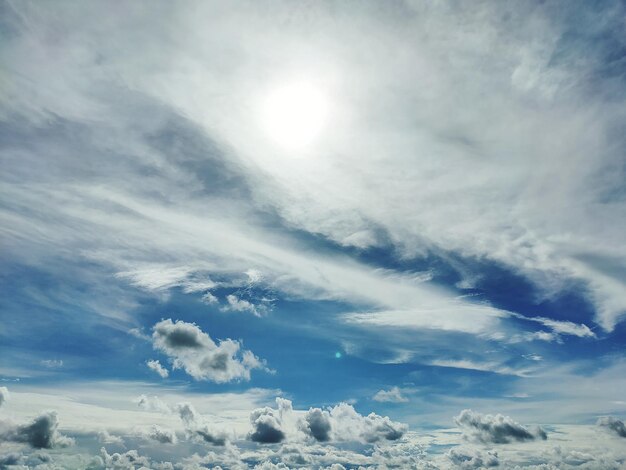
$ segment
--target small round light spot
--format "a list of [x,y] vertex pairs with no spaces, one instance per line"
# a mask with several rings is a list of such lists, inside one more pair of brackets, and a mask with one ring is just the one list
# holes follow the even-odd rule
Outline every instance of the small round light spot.
[[335,358],[338,359],[340,359],[342,356],[341,352],[336,352],[335,354]]

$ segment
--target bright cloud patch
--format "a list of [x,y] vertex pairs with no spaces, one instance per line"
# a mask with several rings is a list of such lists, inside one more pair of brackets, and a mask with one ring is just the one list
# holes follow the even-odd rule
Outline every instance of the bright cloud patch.
[[229,339],[223,340],[216,343],[195,324],[167,319],[154,324],[152,339],[154,348],[164,353],[172,360],[172,364],[175,369],[183,369],[196,380],[208,380],[219,383],[229,382],[235,380],[249,380],[251,370],[264,368],[263,362],[248,350],[241,350],[240,342]]
[[374,401],[383,402],[401,403],[410,401],[402,394],[402,392],[398,387],[393,387],[389,390],[381,390],[376,393],[372,398]]
[[158,360],[150,360],[146,362],[146,364],[149,369],[153,371],[163,378],[167,378],[169,375],[169,371],[162,366]]

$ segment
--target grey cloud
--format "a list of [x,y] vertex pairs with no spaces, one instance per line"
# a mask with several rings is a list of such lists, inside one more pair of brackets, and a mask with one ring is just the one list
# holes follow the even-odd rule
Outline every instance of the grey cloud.
[[0,386],[0,407],[4,406],[2,405],[7,402],[10,396],[9,392],[7,388],[7,387],[2,386],[1,388]]
[[304,418],[304,424],[303,428],[304,432],[310,434],[316,441],[325,442],[330,440],[331,422],[330,414],[328,411],[324,411],[318,408],[311,408],[306,414]]
[[299,422],[299,427],[302,432],[320,442],[332,441],[351,441],[367,443],[373,443],[381,441],[394,441],[400,439],[409,428],[404,424],[395,422],[388,418],[372,413],[366,416],[360,414],[350,405],[343,402],[327,410],[316,408],[310,409]]
[[167,348],[172,350],[192,348],[199,349],[209,345],[214,347],[214,344],[196,325],[180,321],[174,323],[170,320],[166,320],[158,323],[154,326],[154,332],[153,336],[155,343],[159,344],[161,348]]
[[4,469],[6,466],[13,465],[17,465],[21,462],[22,458],[22,455],[16,452],[11,452],[11,453],[0,455],[0,469]]
[[218,446],[224,446],[229,440],[229,435],[224,431],[216,428],[207,423],[205,418],[200,415],[190,403],[178,403],[175,408],[181,419],[188,434],[193,437],[197,437],[208,443]]
[[546,433],[539,427],[532,431],[511,419],[510,417],[499,414],[495,415],[485,415],[466,409],[461,412],[454,420],[457,425],[462,428],[466,438],[484,443],[490,443],[501,444],[518,441],[519,442],[548,439]]
[[155,425],[147,432],[146,436],[151,439],[163,444],[176,444],[177,440],[176,434],[173,430],[160,427],[160,426]]
[[282,421],[279,412],[276,410],[268,407],[264,407],[253,411],[250,416],[250,421],[253,428],[248,436],[250,440],[260,443],[278,443],[283,441],[286,437],[285,433],[282,429]]
[[382,402],[401,403],[410,401],[406,397],[402,395],[402,391],[397,387],[393,387],[389,390],[380,390],[371,398],[375,401]]
[[611,416],[606,417],[602,417],[598,419],[597,424],[599,426],[607,429],[618,436],[626,439],[626,426],[623,421],[618,419]]
[[124,453],[117,453],[109,454],[104,447],[100,449],[104,466],[106,469],[123,470],[138,470],[151,468],[150,458],[144,456],[140,456],[137,450],[130,450]]
[[7,421],[0,422],[0,442],[4,441],[13,442],[25,443],[35,448],[42,448],[65,447],[73,444],[73,439],[64,436],[58,432],[58,418],[56,412],[48,412],[40,415],[34,419],[31,423],[23,425],[15,425]]
[[239,342],[230,339],[222,340],[217,344],[195,324],[167,319],[155,324],[152,338],[154,348],[166,354],[173,362],[173,368],[179,368],[183,369],[196,380],[207,380],[219,383],[223,383],[238,380],[249,380],[251,370],[264,368],[263,362],[251,352],[247,350],[242,350]]
[[465,470],[478,469],[488,467],[494,467],[499,465],[499,461],[497,452],[489,451],[483,452],[476,449],[452,448],[446,454],[447,458],[460,469]]

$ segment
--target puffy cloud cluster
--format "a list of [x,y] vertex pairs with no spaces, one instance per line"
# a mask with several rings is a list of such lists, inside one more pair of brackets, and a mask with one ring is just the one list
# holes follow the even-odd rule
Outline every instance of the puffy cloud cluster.
[[[47,465],[52,461],[50,456],[44,453],[40,452],[33,453],[29,455],[24,455],[17,452],[11,452],[4,455],[0,455],[0,469],[4,470],[12,467],[13,466],[23,465],[27,468],[33,468],[39,470],[47,470],[53,468]],[[20,470],[24,468],[20,466]]]
[[311,408],[300,421],[299,427],[302,432],[319,442],[334,441],[349,441],[367,443],[372,443],[382,441],[394,441],[400,439],[409,428],[404,424],[395,422],[385,416],[381,416],[374,413],[364,416],[358,413],[353,406],[346,403],[341,403],[327,410],[323,410],[319,408]]
[[392,441],[400,439],[408,429],[408,425],[392,421],[389,417],[385,417],[372,413],[365,416],[360,414],[350,405],[346,403],[342,403],[332,408],[327,412],[331,422],[333,439],[339,441],[355,441],[367,443],[372,443],[385,440]]
[[255,442],[266,444],[272,444],[282,442],[286,437],[286,433],[283,429],[284,421],[287,414],[293,411],[290,401],[280,398],[276,398],[278,409],[274,409],[269,407],[265,407],[254,410],[250,415],[250,422],[253,429],[248,435],[249,439]]
[[350,404],[342,403],[328,409],[312,408],[307,411],[294,411],[289,400],[277,398],[278,409],[267,407],[256,409],[249,415],[253,430],[248,435],[250,440],[261,443],[279,443],[290,437],[295,439],[303,434],[307,438],[317,442],[348,442],[373,443],[384,441],[394,441],[399,439],[407,432],[408,428],[405,424],[392,421],[389,417],[385,417],[372,413],[366,416],[361,415]]
[[145,435],[150,439],[154,440],[162,444],[177,444],[177,438],[176,434],[173,430],[160,427],[161,426],[153,425],[149,432]]
[[152,339],[154,348],[164,353],[170,358],[175,369],[183,369],[196,380],[207,380],[219,383],[229,382],[235,380],[249,380],[251,370],[265,367],[263,362],[250,351],[241,349],[240,342],[229,339],[223,340],[217,344],[195,324],[168,319],[161,321],[154,325]]
[[597,425],[607,429],[618,436],[626,438],[626,426],[624,422],[616,418],[609,416],[605,417],[598,418]]
[[513,421],[510,417],[499,414],[495,415],[484,415],[466,408],[454,419],[456,424],[463,429],[465,438],[484,443],[491,443],[500,444],[514,442],[532,441],[538,439],[544,440],[548,438],[544,430],[539,427],[531,431],[517,422]]
[[144,456],[140,456],[136,450],[130,450],[124,453],[118,453],[108,454],[105,448],[101,448],[102,460],[102,466],[108,470],[130,470],[151,468],[150,459]]
[[489,467],[494,467],[499,465],[498,453],[491,451],[482,452],[476,449],[456,448],[452,448],[446,453],[446,457],[458,468],[463,470],[478,469]]
[[64,436],[58,432],[58,418],[56,412],[47,412],[38,416],[30,424],[16,425],[6,421],[0,421],[0,442],[4,441],[20,443],[25,443],[35,448],[42,448],[65,447],[73,444],[73,439]]
[[188,435],[199,438],[205,442],[218,446],[224,446],[228,441],[230,436],[227,432],[215,428],[208,423],[206,421],[195,409],[190,403],[180,403],[175,407],[183,423]]
[[330,440],[330,435],[332,427],[330,413],[317,408],[311,408],[306,414],[302,424],[303,424],[302,429],[311,436],[318,442],[324,442]]

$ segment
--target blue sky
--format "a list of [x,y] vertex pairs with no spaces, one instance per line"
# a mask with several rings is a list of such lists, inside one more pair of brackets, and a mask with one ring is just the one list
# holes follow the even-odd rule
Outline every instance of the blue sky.
[[410,2],[36,2],[0,3],[0,279],[0,468],[399,468],[607,468],[623,468],[626,407],[626,298],[625,37],[626,11],[622,2]]

